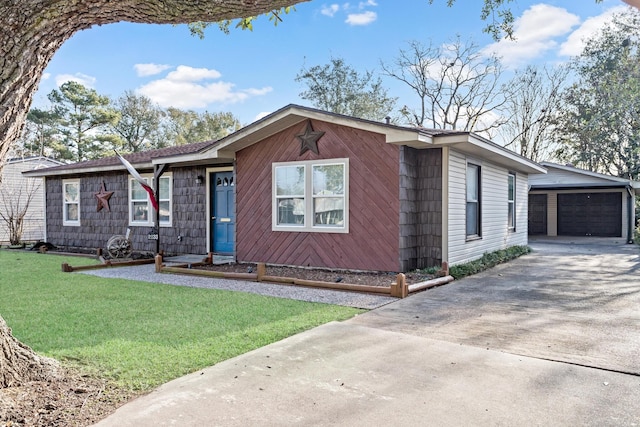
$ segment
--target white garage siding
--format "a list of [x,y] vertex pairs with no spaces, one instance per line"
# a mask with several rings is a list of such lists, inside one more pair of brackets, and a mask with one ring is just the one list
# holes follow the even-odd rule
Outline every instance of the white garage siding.
[[[488,161],[469,157],[452,149],[443,151],[443,163],[446,163],[448,156],[448,201],[446,201],[448,210],[448,223],[446,227],[448,233],[447,252],[448,260],[451,265],[463,263],[480,258],[484,253],[506,248],[515,245],[524,245],[528,243],[527,232],[528,176],[522,173],[516,173],[516,219],[515,230],[508,230],[508,176],[510,171],[503,167],[493,164]],[[481,166],[481,237],[467,240],[466,231],[466,168],[467,162]]]
[[[578,170],[574,171],[561,169],[560,168],[551,166],[547,163],[543,163],[549,170],[549,174],[531,175],[529,182],[531,185],[542,184],[556,184],[560,185],[565,184],[573,184],[578,183],[585,184],[603,184],[610,183],[612,180],[605,177],[596,176],[597,174],[586,171]],[[617,178],[613,177],[612,178],[617,180]]]
[[[12,160],[6,163],[3,170],[3,177],[0,190],[4,194],[0,194],[0,209],[5,213],[23,208],[28,195],[32,197],[26,214],[24,218],[24,228],[21,241],[36,241],[45,239],[44,191],[43,178],[27,178],[22,175],[22,171],[27,171],[47,166],[55,166],[62,163],[43,158],[37,157],[33,158]],[[0,220],[0,244],[9,244],[9,234],[6,222]]]

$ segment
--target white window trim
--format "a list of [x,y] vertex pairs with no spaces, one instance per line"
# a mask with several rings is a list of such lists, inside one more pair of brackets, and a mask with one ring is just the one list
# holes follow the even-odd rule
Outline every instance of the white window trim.
[[[516,200],[517,186],[516,188],[517,183],[516,174],[512,172],[508,172],[508,183],[509,185],[509,179],[513,176],[513,200],[509,199],[509,193],[507,195],[507,199],[508,205],[513,205],[511,213],[512,225],[513,226],[509,226],[507,221],[507,227],[509,231],[516,231],[516,217],[517,219],[516,210]],[[509,211],[507,208],[507,212],[509,216]],[[507,193],[508,193],[508,186],[507,187]]]
[[[482,170],[482,166],[480,162],[467,161],[465,172],[465,230],[466,240],[476,240],[482,238]],[[467,181],[469,166],[477,167],[477,172],[476,177],[478,181],[477,183],[478,193],[477,200],[475,201],[477,208],[477,222],[478,234],[467,234],[467,223],[468,219],[466,213],[466,207],[469,202],[467,198],[467,191],[468,183]]]
[[[149,213],[147,221],[134,221],[133,218],[132,201],[131,197],[132,191],[132,182],[136,179],[129,175],[128,176],[128,196],[127,194],[128,204],[129,226],[138,227],[151,227],[155,225],[155,211],[152,206],[148,195],[147,193],[146,201],[148,205]],[[160,221],[160,227],[171,227],[173,218],[173,182],[172,173],[169,172],[162,175],[160,179],[169,179],[169,221]],[[140,174],[146,180],[149,185],[153,187],[153,174]],[[167,199],[160,199],[158,201],[159,205],[161,201],[167,201]]]
[[[81,226],[81,196],[80,189],[81,191],[80,183],[80,179],[70,179],[62,181],[62,204],[63,226]],[[78,199],[77,203],[78,207],[78,220],[67,220],[67,211],[66,207],[67,203],[65,199],[66,184],[76,184],[78,188]]]
[[[329,159],[306,161],[279,162],[272,164],[272,231],[301,232],[344,233],[349,233],[349,158],[337,158],[335,159]],[[313,202],[312,183],[313,166],[324,165],[330,165],[332,164],[340,164],[344,165],[344,211],[343,226],[331,226],[313,225]],[[305,192],[304,196],[305,204],[305,215],[304,224],[299,226],[291,225],[278,225],[277,221],[278,215],[278,206],[276,194],[276,168],[284,166],[305,166]]]

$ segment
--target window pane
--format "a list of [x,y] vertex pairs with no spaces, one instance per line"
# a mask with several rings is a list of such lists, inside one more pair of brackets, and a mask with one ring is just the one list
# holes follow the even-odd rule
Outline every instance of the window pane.
[[170,198],[170,182],[171,182],[170,178],[166,177],[167,178],[160,178],[159,187],[159,198],[162,200],[169,200]]
[[466,209],[466,235],[479,235],[478,224],[478,204],[473,202],[467,202]]
[[160,221],[163,222],[169,222],[170,218],[170,202],[168,201],[162,201],[160,202],[159,203],[159,211]]
[[344,195],[344,165],[339,164],[337,165],[321,165],[313,167],[313,195]]
[[514,203],[510,202],[509,204],[508,202],[508,227],[510,228],[514,228]]
[[78,204],[66,204],[65,206],[66,214],[66,218],[64,218],[68,221],[77,221],[78,219]]
[[65,202],[70,203],[78,202],[79,186],[77,183],[68,183],[70,184],[65,184],[65,192],[64,196],[65,198]]
[[508,180],[508,200],[510,201],[514,201],[515,199],[515,178],[513,175],[509,175]]
[[134,200],[146,200],[147,198],[147,193],[143,188],[138,181],[134,180],[132,180],[131,191],[131,198]]
[[467,191],[467,201],[478,201],[478,167],[474,165],[469,164],[467,167],[466,185]]
[[305,184],[304,171],[304,166],[286,166],[284,167],[276,167],[276,196],[304,196],[304,188]]
[[305,207],[304,198],[283,198],[277,200],[278,204],[278,225],[304,225]]
[[147,221],[149,217],[148,216],[148,206],[147,202],[134,202],[132,203],[133,209],[133,221]]
[[314,199],[314,225],[344,226],[344,199],[341,197],[318,197]]

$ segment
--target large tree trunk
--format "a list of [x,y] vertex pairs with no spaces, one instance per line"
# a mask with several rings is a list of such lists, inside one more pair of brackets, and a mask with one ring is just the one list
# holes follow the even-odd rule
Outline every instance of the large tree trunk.
[[0,5],[0,177],[10,146],[19,136],[43,71],[59,47],[76,32],[93,26],[123,21],[139,23],[176,24],[200,21],[211,22],[257,15],[307,0],[75,0],[71,1],[49,0],[1,0]]
[[0,316],[0,389],[15,386],[19,386],[30,381],[45,381],[57,377],[59,373],[59,368],[56,361],[36,354],[32,349],[16,340],[11,333],[11,329],[7,325],[3,318]]

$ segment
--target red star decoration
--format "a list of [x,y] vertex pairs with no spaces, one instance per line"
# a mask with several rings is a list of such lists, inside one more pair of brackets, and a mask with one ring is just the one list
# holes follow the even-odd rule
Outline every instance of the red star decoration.
[[325,133],[324,131],[314,131],[311,124],[310,119],[307,123],[306,129],[304,133],[295,136],[301,141],[300,155],[310,150],[316,154],[319,154],[317,143],[318,141]]
[[105,185],[103,181],[100,191],[93,194],[97,200],[97,212],[101,211],[104,208],[108,212],[110,212],[109,201],[110,197],[115,193],[112,191],[106,191]]

